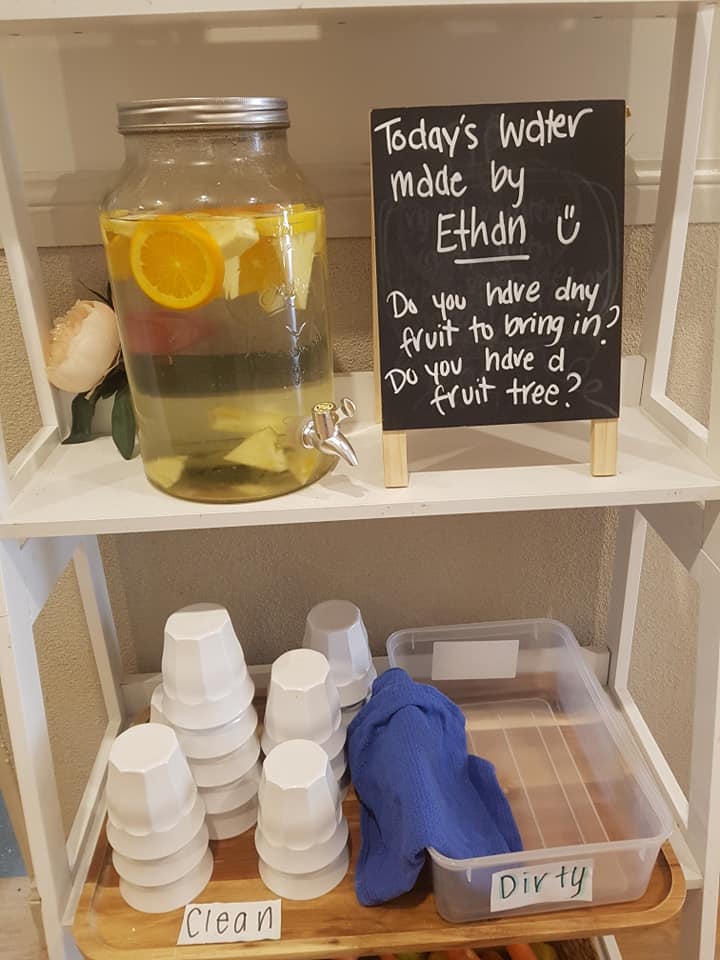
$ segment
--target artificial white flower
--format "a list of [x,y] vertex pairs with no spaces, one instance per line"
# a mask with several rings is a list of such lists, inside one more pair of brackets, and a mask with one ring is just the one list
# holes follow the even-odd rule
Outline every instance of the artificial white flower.
[[120,345],[115,312],[107,305],[98,301],[77,300],[64,316],[58,318],[51,332],[47,358],[47,377],[56,388],[73,393],[87,393],[100,383],[109,369],[115,364]]

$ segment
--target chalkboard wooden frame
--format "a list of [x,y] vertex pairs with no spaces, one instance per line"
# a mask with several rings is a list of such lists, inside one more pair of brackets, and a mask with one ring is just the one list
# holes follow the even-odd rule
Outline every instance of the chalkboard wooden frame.
[[382,423],[386,487],[408,485],[406,430],[454,426],[591,419],[591,469],[594,476],[615,475],[620,384],[624,186],[625,102],[617,100],[572,101],[391,108],[370,111],[374,346],[378,411]]

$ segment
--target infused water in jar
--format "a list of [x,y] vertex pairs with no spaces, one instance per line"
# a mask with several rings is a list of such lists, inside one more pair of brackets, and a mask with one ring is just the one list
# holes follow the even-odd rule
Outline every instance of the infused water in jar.
[[119,182],[102,203],[101,225],[145,471],[150,482],[171,495],[206,502],[252,501],[287,493],[319,479],[341,456],[353,463],[354,452],[336,426],[342,415],[334,409],[332,354],[328,320],[325,212],[320,200],[288,153],[286,131],[289,124],[287,102],[276,98],[223,98],[134,102],[118,106],[120,132],[125,136],[126,158]]

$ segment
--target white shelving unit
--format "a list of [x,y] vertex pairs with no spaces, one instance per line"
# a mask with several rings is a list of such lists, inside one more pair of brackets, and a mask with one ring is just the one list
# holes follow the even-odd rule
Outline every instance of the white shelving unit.
[[[710,960],[714,955],[720,864],[720,476],[720,391],[714,391],[709,429],[700,425],[665,396],[692,191],[713,17],[713,4],[691,0],[488,0],[427,0],[212,0],[200,10],[196,0],[3,0],[0,10],[0,35],[29,31],[64,32],[82,25],[177,17],[255,23],[349,11],[359,16],[381,13],[441,18],[453,7],[481,7],[506,16],[553,8],[574,16],[674,16],[677,20],[654,250],[640,358],[625,360],[618,476],[592,479],[587,466],[587,428],[582,424],[532,425],[411,436],[411,483],[406,490],[386,490],[382,483],[379,428],[373,424],[370,375],[353,375],[347,390],[359,400],[361,417],[353,436],[362,464],[354,473],[341,467],[319,484],[287,497],[251,505],[211,507],[169,499],[148,487],[138,462],[121,462],[106,438],[81,446],[59,446],[65,427],[61,408],[44,375],[43,346],[50,320],[10,125],[0,88],[0,233],[6,252],[43,425],[34,438],[11,462],[0,458],[0,674],[50,959],[79,956],[70,931],[75,905],[104,815],[103,788],[109,743],[126,720],[120,692],[120,658],[96,536],[101,533],[607,506],[622,508],[612,587],[607,641],[613,655],[608,691],[651,763],[677,819],[676,852],[685,866],[689,889],[679,956],[684,960]],[[700,606],[690,788],[684,794],[630,694],[628,680],[644,543],[649,522],[699,583]],[[74,560],[110,721],[68,841],[64,834],[33,636],[33,623],[70,558]],[[621,956],[611,938],[601,946],[608,959]],[[720,331],[715,338],[715,369],[720,373]]]

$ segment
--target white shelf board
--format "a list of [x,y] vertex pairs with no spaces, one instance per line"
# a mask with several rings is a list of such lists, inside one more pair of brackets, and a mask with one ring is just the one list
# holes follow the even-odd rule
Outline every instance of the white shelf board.
[[[0,537],[17,538],[97,533],[114,533],[367,519],[607,506],[720,499],[720,479],[707,465],[663,431],[636,405],[623,406],[620,423],[618,476],[593,479],[589,469],[589,426],[585,421],[415,432],[409,434],[411,478],[407,489],[388,489],[384,487],[379,426],[372,423],[373,374],[354,374],[337,380],[337,397],[347,393],[357,399],[361,418],[350,431],[361,465],[354,469],[342,464],[321,481],[294,494],[252,504],[208,505],[182,501],[157,492],[145,479],[139,457],[124,462],[107,436],[85,444],[58,447],[23,488],[0,523]],[[638,370],[638,364],[624,363],[624,371]]]
[[454,9],[458,12],[477,9],[511,12],[514,8],[523,12],[555,9],[571,12],[575,15],[672,15],[712,4],[718,0],[208,0],[204,3],[200,0],[1,0],[0,5],[0,23],[5,33],[8,25],[31,28],[33,24],[67,25],[73,28],[89,25],[142,18],[183,17],[207,22],[239,15],[263,18],[265,22],[277,21],[279,17],[308,16],[317,18],[326,15],[334,16],[335,12],[356,13],[406,9],[421,13],[435,11],[445,16]]

